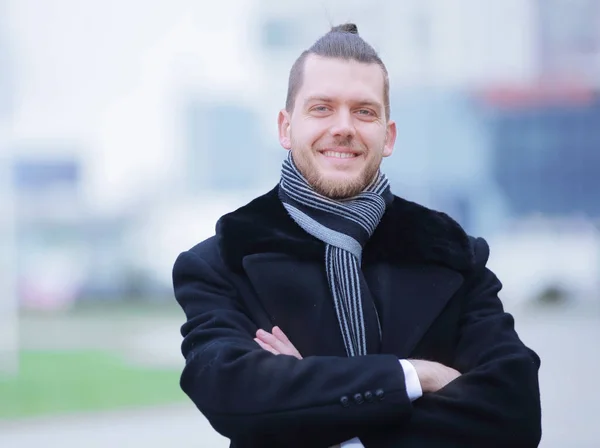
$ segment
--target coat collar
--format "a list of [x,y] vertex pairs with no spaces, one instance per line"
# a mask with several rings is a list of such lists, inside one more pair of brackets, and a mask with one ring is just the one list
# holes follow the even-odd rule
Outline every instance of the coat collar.
[[[462,228],[449,216],[395,196],[392,205],[388,208],[375,232],[365,247],[363,255],[363,263],[371,261],[405,264],[417,264],[430,263],[437,264],[461,271],[470,269],[475,259],[470,239]],[[278,185],[268,193],[255,199],[248,204],[231,213],[225,215],[217,222],[216,233],[221,255],[228,266],[235,271],[241,271],[243,258],[248,255],[271,252],[292,254],[300,260],[322,260],[324,255],[324,244],[304,231],[290,218],[278,197]]]

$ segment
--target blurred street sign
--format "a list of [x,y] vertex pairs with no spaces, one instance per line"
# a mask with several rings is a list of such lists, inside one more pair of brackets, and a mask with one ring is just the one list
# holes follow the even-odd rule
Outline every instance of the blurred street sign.
[[76,188],[80,179],[80,170],[78,161],[70,159],[16,159],[12,165],[14,186],[17,191],[25,190],[29,191],[34,190],[42,191],[49,187],[62,186]]

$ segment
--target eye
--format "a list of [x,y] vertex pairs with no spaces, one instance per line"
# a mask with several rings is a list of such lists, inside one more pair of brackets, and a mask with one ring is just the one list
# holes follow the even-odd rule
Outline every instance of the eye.
[[364,109],[359,109],[357,112],[359,115],[367,117],[374,117],[377,115],[372,110],[362,108]]
[[325,112],[329,111],[329,107],[328,107],[324,105],[318,105],[320,106],[316,106],[311,110],[318,112]]

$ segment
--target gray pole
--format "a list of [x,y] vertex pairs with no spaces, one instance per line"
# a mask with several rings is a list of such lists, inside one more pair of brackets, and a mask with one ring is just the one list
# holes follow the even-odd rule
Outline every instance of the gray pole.
[[[12,151],[7,141],[0,140],[0,375],[15,375],[18,371],[19,352],[18,347],[18,302],[17,287],[16,226],[15,195],[12,172]],[[0,123],[0,136],[8,134],[7,126]]]

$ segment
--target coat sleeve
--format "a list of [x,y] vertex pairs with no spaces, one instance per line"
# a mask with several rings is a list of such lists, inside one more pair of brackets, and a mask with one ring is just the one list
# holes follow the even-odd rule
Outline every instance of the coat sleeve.
[[455,359],[453,367],[463,374],[438,392],[426,394],[415,402],[413,412],[408,421],[363,439],[366,447],[462,447],[537,447],[541,438],[541,416],[538,374],[540,359],[536,354],[522,343],[515,331],[513,317],[504,310],[498,294],[502,287],[500,281],[486,266],[490,250],[484,239],[475,239],[476,257],[476,267],[470,280],[464,302]]
[[[182,327],[182,352],[186,361],[180,382],[182,389],[218,432],[236,442],[254,446],[296,446],[301,439],[304,446],[328,446],[354,437],[360,428],[401,421],[410,415],[412,407],[405,388],[403,371],[397,358],[392,355],[372,355],[351,358],[337,357],[310,357],[300,360],[290,356],[275,356],[260,348],[253,340],[257,327],[242,309],[236,291],[226,279],[226,274],[219,274],[214,264],[194,252],[188,251],[179,255],[173,267],[173,280],[175,297],[185,313],[187,321]],[[353,396],[370,390],[374,399],[370,402],[356,403]]]

